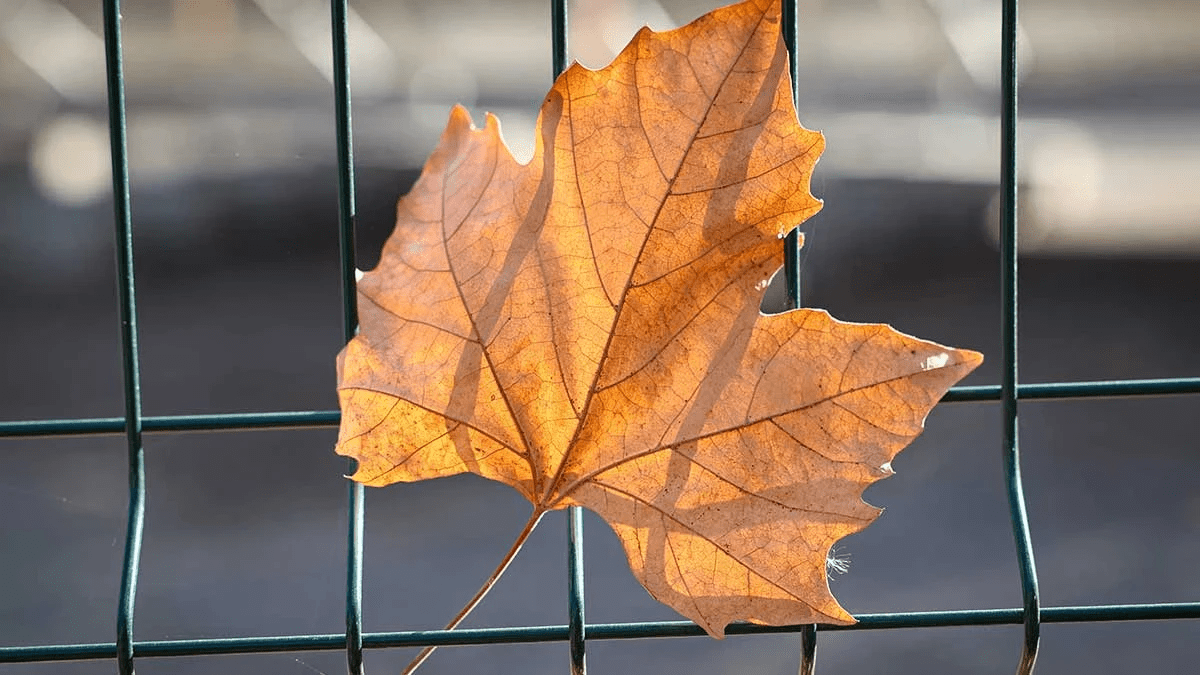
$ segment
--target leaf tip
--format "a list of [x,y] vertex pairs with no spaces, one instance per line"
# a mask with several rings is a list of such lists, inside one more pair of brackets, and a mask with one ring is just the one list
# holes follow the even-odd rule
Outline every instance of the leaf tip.
[[451,107],[450,119],[451,123],[456,123],[460,124],[473,125],[470,113],[464,105],[460,103],[456,103]]
[[959,352],[963,364],[973,369],[979,366],[984,360],[984,354],[972,350],[960,349]]
[[962,373],[959,377],[964,376],[982,363],[984,356],[980,353],[972,350],[962,349],[948,349],[948,350],[926,356],[919,366],[921,371],[929,371],[952,367]]
[[475,124],[469,111],[464,105],[457,103],[452,106],[446,128],[443,134],[443,143],[447,138],[460,137],[476,130]]

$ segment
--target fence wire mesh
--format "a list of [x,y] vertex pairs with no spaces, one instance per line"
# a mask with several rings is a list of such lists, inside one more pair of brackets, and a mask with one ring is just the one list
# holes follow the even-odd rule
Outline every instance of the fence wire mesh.
[[[134,612],[146,502],[143,434],[337,427],[339,411],[296,411],[226,414],[143,416],[140,390],[138,339],[120,8],[120,0],[104,0],[104,23],[123,370],[126,412],[123,418],[61,419],[0,422],[0,437],[126,434],[130,493],[115,642],[0,647],[0,663],[115,659],[122,675],[134,673],[134,658],[280,652],[345,650],[349,673],[363,673],[363,649],[567,641],[571,673],[585,673],[585,641],[700,636],[705,632],[688,621],[586,624],[584,612],[583,519],[574,507],[568,521],[568,624],[428,631],[364,632],[362,613],[364,494],[361,484],[349,486],[344,633],[205,639],[136,641],[134,629]],[[729,626],[728,634],[800,633],[801,637],[801,673],[814,673],[817,636],[820,632],[1020,624],[1025,628],[1016,672],[1030,673],[1036,660],[1042,623],[1137,621],[1200,618],[1200,602],[1042,607],[1024,500],[1017,434],[1018,401],[1200,394],[1200,378],[1178,378],[1019,384],[1017,365],[1017,118],[1017,0],[1002,0],[1001,198],[1002,382],[998,385],[955,387],[944,397],[945,402],[1000,401],[1003,464],[1023,600],[1020,608],[859,614],[855,626],[767,626],[740,624]],[[356,331],[354,236],[356,209],[346,0],[332,0],[331,16],[337,156],[343,339],[349,340]],[[568,65],[567,0],[551,0],[552,74],[557,77]],[[800,307],[799,263],[795,236],[786,239],[786,293],[789,306]],[[783,0],[783,36],[791,57],[791,74],[796,80],[797,0]]]

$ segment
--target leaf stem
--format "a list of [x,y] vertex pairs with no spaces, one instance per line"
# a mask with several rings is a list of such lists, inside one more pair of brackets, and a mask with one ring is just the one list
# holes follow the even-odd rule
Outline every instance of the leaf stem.
[[[506,554],[492,573],[475,594],[446,626],[444,630],[453,630],[466,618],[488,593],[503,574],[514,559],[545,513],[544,509],[535,509],[529,519]],[[428,646],[422,650],[404,670],[402,675],[411,675],[436,650],[437,646]]]

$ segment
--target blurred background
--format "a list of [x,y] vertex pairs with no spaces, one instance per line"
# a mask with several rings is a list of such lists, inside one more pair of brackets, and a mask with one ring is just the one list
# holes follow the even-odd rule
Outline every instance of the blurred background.
[[[316,0],[127,0],[123,6],[145,414],[334,409],[334,357],[340,346],[335,156],[328,6]],[[1021,378],[1028,382],[1200,375],[1200,39],[1200,4],[1183,0],[1042,0],[1021,9]],[[995,205],[999,160],[999,3],[979,0],[801,0],[801,122],[828,136],[813,188],[827,207],[805,226],[804,302],[850,320],[884,321],[923,337],[984,352],[990,359],[966,384],[998,383],[1000,319]],[[0,420],[123,415],[100,3],[89,0],[0,0]],[[343,631],[346,463],[332,453],[334,429],[147,436],[148,511],[135,634],[140,640]],[[1045,606],[1200,600],[1200,479],[1196,468],[1196,398],[1186,397],[1023,403],[1021,432],[1028,502]],[[355,0],[349,17],[361,267],[373,267],[402,195],[437,139],[451,104],[496,112],[517,155],[531,153],[532,123],[550,80],[549,9],[541,0]],[[1001,474],[1000,411],[996,404],[947,404],[932,412],[923,436],[895,462],[898,475],[869,489],[868,500],[889,510],[876,524],[838,547],[852,567],[831,584],[853,613],[1020,606],[1020,592]],[[113,641],[126,503],[124,437],[0,440],[0,645]],[[365,630],[434,629],[453,615],[502,556],[529,511],[514,490],[469,476],[367,491]],[[1019,626],[821,634],[819,671],[870,673],[1009,673],[1020,655]],[[1191,672],[1200,654],[1195,622],[1045,625],[1039,672]],[[798,636],[591,642],[588,657],[594,673],[794,673]],[[566,623],[565,518],[548,517],[469,626]],[[698,0],[579,0],[571,5],[571,55],[588,66],[602,67],[643,23],[665,30],[715,7]],[[676,619],[637,585],[609,528],[589,515],[586,546],[589,621]],[[565,644],[443,648],[422,668],[425,673],[561,673],[568,663]],[[138,660],[139,673],[344,673],[344,655],[334,652]],[[0,673],[110,673],[113,662],[0,666]],[[368,651],[368,673],[398,672],[415,650]]]

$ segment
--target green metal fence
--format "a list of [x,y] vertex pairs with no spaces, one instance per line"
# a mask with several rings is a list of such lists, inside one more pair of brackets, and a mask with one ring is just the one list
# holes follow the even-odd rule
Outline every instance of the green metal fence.
[[[568,625],[370,633],[363,633],[361,605],[363,561],[364,496],[362,486],[353,483],[348,492],[346,631],[340,634],[149,641],[134,640],[134,611],[145,508],[145,469],[142,434],[281,428],[321,428],[338,426],[339,411],[303,411],[146,417],[141,413],[135,292],[119,0],[104,0],[104,20],[126,417],[0,422],[1,437],[57,436],[123,433],[127,436],[130,498],[115,643],[1,647],[0,663],[116,659],[121,675],[133,674],[135,656],[144,657],[335,650],[346,650],[349,673],[361,675],[365,648],[465,645],[567,641],[572,674],[585,673],[585,640],[702,636],[704,631],[687,621],[604,624],[586,624],[584,615],[581,512],[575,507],[568,518]],[[854,626],[763,626],[736,623],[727,634],[798,633],[802,636],[801,674],[813,673],[817,632],[829,631],[1024,624],[1024,637],[1017,673],[1030,673],[1035,662],[1042,623],[1128,621],[1200,618],[1200,603],[1177,603],[1040,607],[1034,554],[1024,505],[1017,437],[1018,401],[1190,394],[1200,393],[1200,378],[1018,384],[1017,335],[1017,105],[1016,86],[1017,0],[1003,0],[1002,29],[1001,197],[1002,383],[997,385],[952,388],[943,400],[950,402],[1001,401],[1003,465],[1023,597],[1021,608],[862,614]],[[354,237],[356,207],[347,40],[347,0],[333,0],[331,10],[339,183],[340,247],[344,336],[348,341],[356,331]],[[553,75],[561,73],[567,65],[567,0],[551,0]],[[798,249],[794,235],[785,240],[785,279],[788,303],[795,308],[800,302]],[[783,35],[791,56],[791,75],[796,80],[797,1],[783,0]]]

